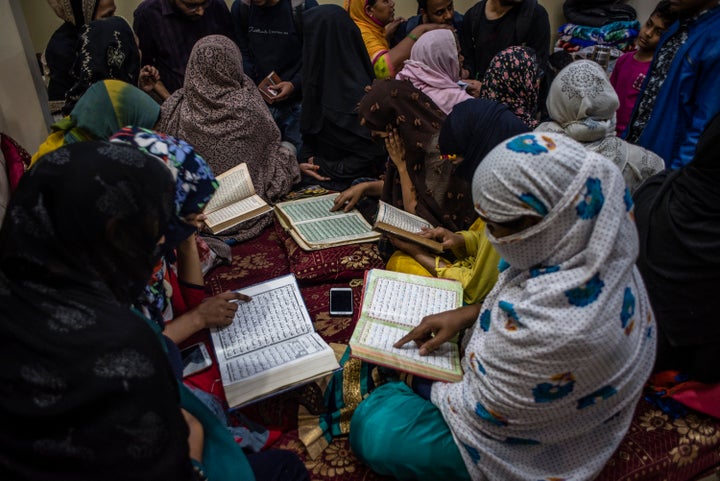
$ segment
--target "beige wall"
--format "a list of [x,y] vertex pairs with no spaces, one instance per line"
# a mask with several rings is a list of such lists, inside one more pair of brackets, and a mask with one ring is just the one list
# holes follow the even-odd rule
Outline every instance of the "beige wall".
[[[45,0],[0,0],[0,62],[4,67],[0,72],[0,129],[7,132],[19,141],[33,153],[47,134],[50,117],[45,108],[47,97],[41,83],[39,70],[33,56],[34,52],[42,52],[51,34],[62,23],[52,11]],[[565,0],[538,0],[548,10],[553,33],[563,22],[562,5]],[[132,13],[141,0],[115,0],[118,7],[118,14],[131,21]],[[638,11],[639,19],[644,20],[655,5],[656,0],[629,0],[629,4],[633,5]],[[406,17],[412,16],[416,9],[416,2],[412,0],[396,0],[396,14]],[[474,4],[477,0],[455,0],[456,11],[464,12]],[[318,0],[322,4],[332,3],[342,5],[343,0]],[[229,6],[233,0],[226,0]]]
[[46,138],[48,131],[49,114],[43,106],[47,104],[47,95],[41,79],[39,67],[33,51],[29,33],[18,0],[0,0],[0,63],[3,67],[0,71],[0,131],[5,132],[16,140],[31,153],[35,152],[39,144]]
[[[27,21],[35,51],[39,52],[43,50],[53,31],[62,23],[54,14],[45,0],[20,0]],[[557,27],[565,21],[562,12],[563,0],[538,0],[547,9],[550,17],[552,32],[556,31]],[[132,24],[132,13],[141,0],[115,0],[118,7],[117,14],[123,16]],[[396,14],[407,18],[415,13],[417,6],[415,0],[395,0],[396,6]],[[636,8],[641,21],[647,17],[655,4],[655,0],[630,0],[628,3]],[[465,12],[478,0],[455,0],[455,7],[458,12]],[[343,0],[317,0],[321,4],[343,4]],[[225,0],[228,5],[232,5],[232,0]],[[8,0],[0,0],[1,3]]]

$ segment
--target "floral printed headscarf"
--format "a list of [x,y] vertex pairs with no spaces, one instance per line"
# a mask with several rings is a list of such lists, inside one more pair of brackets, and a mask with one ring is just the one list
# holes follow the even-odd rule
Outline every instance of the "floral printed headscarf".
[[482,86],[480,97],[498,101],[506,104],[528,127],[533,128],[537,126],[538,122],[536,118],[540,82],[542,74],[536,55],[533,49],[527,47],[513,46],[501,51],[493,57],[482,81]]
[[[164,254],[169,254],[181,242],[195,231],[195,227],[185,222],[184,218],[191,214],[201,212],[216,191],[218,184],[205,160],[195,152],[191,145],[168,135],[137,127],[125,127],[109,139],[113,142],[130,145],[145,153],[157,158],[169,169],[175,181],[174,214],[165,233]],[[164,285],[165,271],[167,267],[165,262],[163,258],[154,269],[152,278],[146,287],[140,303],[147,308],[152,318],[159,322],[169,302],[169,297]]]

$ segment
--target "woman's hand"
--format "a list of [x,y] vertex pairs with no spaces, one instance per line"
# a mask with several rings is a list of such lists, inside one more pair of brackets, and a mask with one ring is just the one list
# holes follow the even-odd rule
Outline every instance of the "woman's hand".
[[197,228],[198,230],[202,228],[207,217],[204,213],[194,213],[188,215],[184,217],[184,221],[189,224]]
[[147,93],[152,92],[155,88],[156,84],[160,81],[160,75],[158,69],[150,65],[146,65],[141,68],[139,75],[138,85],[141,89]]
[[197,307],[193,311],[199,323],[200,328],[223,327],[230,325],[233,320],[238,307],[238,303],[232,301],[239,301],[248,302],[252,300],[249,296],[233,291],[227,291],[209,298],[204,301]]
[[203,454],[204,442],[204,429],[199,420],[185,409],[181,408],[181,412],[189,429],[188,441],[189,447],[189,454],[190,458],[201,463]]
[[471,326],[476,320],[482,304],[473,304],[456,309],[424,317],[420,324],[393,345],[394,347],[399,348],[411,341],[415,341],[419,348],[420,355],[426,355],[431,353],[444,343],[448,341],[461,331]]
[[386,39],[390,40],[392,39],[401,23],[406,20],[402,17],[398,17],[391,22],[385,25],[385,35]]
[[403,139],[398,135],[397,129],[393,129],[385,139],[385,143],[387,151],[393,163],[400,172],[406,169],[405,154],[406,153]]
[[318,173],[320,166],[314,164],[314,157],[310,157],[307,162],[303,163],[299,163],[299,167],[302,175],[310,177],[320,181],[331,181],[330,177],[323,176]]
[[413,29],[410,33],[416,37],[420,37],[423,34],[429,31],[437,29],[449,29],[454,30],[454,27],[452,25],[433,23],[422,23]]
[[394,246],[417,260],[418,256],[426,255],[430,256],[429,252],[417,243],[406,240],[393,235],[388,235],[388,237],[393,246]]
[[276,92],[277,94],[273,99],[273,103],[281,101],[286,99],[291,96],[295,89],[294,85],[288,81],[282,81],[274,85],[270,85],[268,88]]
[[464,247],[465,243],[464,237],[460,234],[455,233],[443,227],[436,227],[431,229],[423,229],[420,233],[421,236],[435,240],[442,243],[442,246],[444,250]]

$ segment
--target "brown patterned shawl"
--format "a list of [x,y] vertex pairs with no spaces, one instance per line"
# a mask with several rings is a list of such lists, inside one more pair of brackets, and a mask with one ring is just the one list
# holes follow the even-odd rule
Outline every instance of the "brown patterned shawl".
[[[286,147],[281,145],[280,132],[254,83],[242,70],[242,58],[238,47],[229,38],[219,35],[211,35],[199,40],[193,48],[187,66],[184,87],[176,91],[162,106],[158,130],[187,141],[205,158],[216,176],[243,162],[247,164],[257,194],[268,202],[273,203],[289,192],[293,184],[299,181],[300,174],[296,156]],[[245,240],[253,237],[273,221],[271,217],[266,216],[243,223],[232,237],[238,240]]]
[[[438,134],[446,116],[432,101],[429,97],[413,86],[410,81],[390,80],[376,80],[372,87],[359,103],[359,112],[363,123],[372,130],[384,131],[395,127],[405,144],[408,172],[415,188],[417,199],[416,213],[434,225],[440,225],[454,231],[466,229],[477,218],[472,203],[469,182],[455,176],[453,164],[439,159]],[[403,209],[401,186],[398,173],[393,163],[388,161],[382,200]]]

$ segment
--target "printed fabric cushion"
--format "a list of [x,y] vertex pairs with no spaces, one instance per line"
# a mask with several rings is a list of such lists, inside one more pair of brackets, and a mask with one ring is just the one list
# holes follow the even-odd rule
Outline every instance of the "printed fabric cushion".
[[339,246],[313,251],[304,251],[297,243],[283,228],[279,222],[275,221],[275,229],[280,242],[286,250],[291,272],[295,275],[298,281],[322,282],[336,280],[348,280],[363,277],[366,270],[376,268],[384,268],[385,263],[379,254],[376,243],[363,243]]

